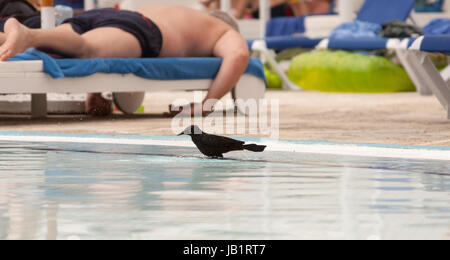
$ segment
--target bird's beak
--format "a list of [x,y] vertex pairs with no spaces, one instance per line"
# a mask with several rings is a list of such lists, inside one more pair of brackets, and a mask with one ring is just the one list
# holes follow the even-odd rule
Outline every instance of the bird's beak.
[[184,135],[184,132],[181,132],[181,133],[177,135],[180,136]]

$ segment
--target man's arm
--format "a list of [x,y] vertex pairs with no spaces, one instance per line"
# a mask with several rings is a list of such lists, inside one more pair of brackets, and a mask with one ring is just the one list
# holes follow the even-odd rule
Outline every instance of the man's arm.
[[[250,55],[247,43],[237,31],[231,29],[223,35],[217,42],[214,48],[213,53],[214,56],[222,58],[223,60],[221,67],[203,103],[210,99],[219,100],[234,88],[245,71],[247,69]],[[209,111],[209,106],[204,109]]]

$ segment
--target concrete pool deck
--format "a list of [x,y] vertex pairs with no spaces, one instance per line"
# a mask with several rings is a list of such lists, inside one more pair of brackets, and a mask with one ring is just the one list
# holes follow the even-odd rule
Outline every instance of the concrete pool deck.
[[[446,113],[434,96],[423,97],[416,93],[372,94],[352,94],[305,92],[268,91],[266,98],[271,99],[278,99],[280,103],[280,138],[296,140],[323,140],[335,142],[347,142],[410,145],[450,146],[450,120],[446,120]],[[71,133],[139,134],[148,135],[173,135],[171,128],[171,119],[162,115],[167,109],[167,105],[176,99],[181,98],[192,100],[194,94],[187,92],[163,92],[159,93],[148,93],[144,102],[145,113],[129,116],[123,115],[119,113],[105,118],[95,118],[79,115],[50,116],[45,119],[31,119],[27,116],[7,115],[0,115],[0,131],[25,131]]]

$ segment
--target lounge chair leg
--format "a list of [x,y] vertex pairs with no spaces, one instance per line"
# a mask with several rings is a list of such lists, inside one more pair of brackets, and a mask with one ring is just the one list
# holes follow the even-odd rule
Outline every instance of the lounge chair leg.
[[431,90],[432,92],[437,98],[441,104],[446,110],[448,118],[450,119],[450,87],[447,82],[443,78],[441,73],[437,70],[430,58],[426,53],[419,51],[415,50],[411,50],[412,55],[416,56],[419,61],[417,68],[419,69],[420,74],[423,78],[427,85]]
[[441,74],[443,78],[447,83],[450,87],[450,65],[448,65],[441,73]]
[[34,118],[42,118],[47,116],[47,95],[45,94],[32,94],[31,97],[31,117]]
[[277,75],[281,78],[283,85],[283,89],[288,90],[302,90],[302,88],[293,83],[287,76],[281,68],[280,66],[275,59],[274,54],[274,53],[270,51],[267,47],[265,42],[263,41],[255,41],[253,44],[252,48],[252,52],[255,52],[259,54],[264,61],[268,63]]
[[416,87],[417,90],[420,94],[425,96],[434,94],[428,87],[428,83],[425,78],[422,74],[424,73],[419,56],[411,51],[398,49],[396,52],[397,56],[401,62],[406,71]]

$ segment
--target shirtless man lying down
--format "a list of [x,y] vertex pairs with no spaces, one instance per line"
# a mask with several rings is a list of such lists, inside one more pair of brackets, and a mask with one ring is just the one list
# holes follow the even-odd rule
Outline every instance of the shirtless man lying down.
[[[85,12],[80,15],[65,21],[62,25],[50,30],[30,29],[22,25],[14,18],[8,19],[4,26],[4,33],[0,33],[0,60],[4,61],[31,48],[36,48],[54,54],[76,58],[128,58],[151,57],[208,57],[213,56],[223,58],[223,63],[202,105],[206,103],[208,107],[204,106],[202,112],[206,113],[212,110],[212,103],[206,101],[210,99],[219,99],[231,91],[248,66],[249,56],[249,50],[246,42],[237,30],[232,27],[234,21],[226,15],[219,13],[212,15],[186,7],[163,5],[150,5],[135,12],[110,9],[99,9]],[[111,104],[98,94],[88,94],[87,105],[87,113],[94,115],[106,115],[111,113]]]

